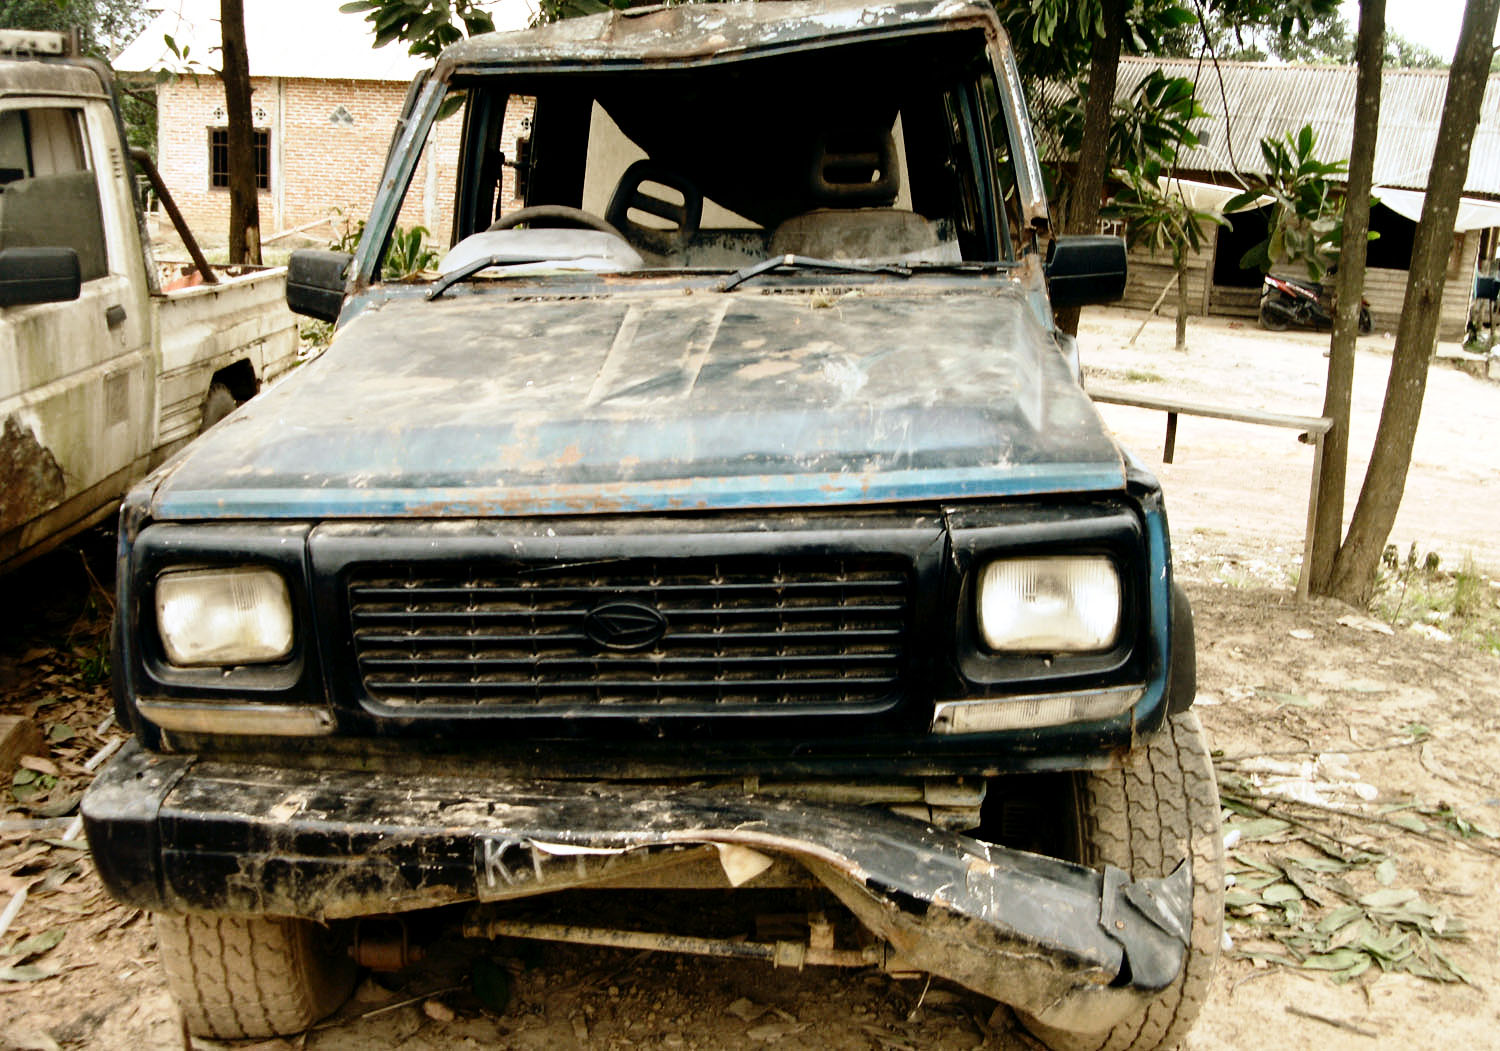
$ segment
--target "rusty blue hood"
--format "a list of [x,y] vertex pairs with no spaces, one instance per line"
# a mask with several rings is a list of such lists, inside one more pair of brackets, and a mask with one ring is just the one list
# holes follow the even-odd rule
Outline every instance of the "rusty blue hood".
[[1121,454],[1018,289],[1002,281],[960,291],[915,280],[845,293],[755,287],[731,293],[646,286],[572,297],[465,291],[434,302],[404,294],[373,304],[344,326],[328,350],[205,435],[160,478],[152,510],[157,518],[502,515],[783,507],[1117,490],[1125,485]]

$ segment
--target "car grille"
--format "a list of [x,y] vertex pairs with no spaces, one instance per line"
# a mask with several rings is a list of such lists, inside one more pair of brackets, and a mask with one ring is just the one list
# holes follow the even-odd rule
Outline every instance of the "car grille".
[[899,558],[749,558],[737,559],[618,559],[579,564],[483,564],[355,569],[348,591],[359,673],[368,696],[386,705],[510,708],[556,705],[693,705],[710,707],[860,703],[888,697],[899,690],[910,607],[910,565]]

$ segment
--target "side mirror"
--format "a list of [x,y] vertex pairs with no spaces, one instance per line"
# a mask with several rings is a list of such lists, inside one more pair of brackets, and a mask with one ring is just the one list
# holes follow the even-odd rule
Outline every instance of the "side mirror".
[[1123,238],[1101,235],[1064,235],[1054,239],[1045,268],[1052,309],[1110,303],[1120,300],[1124,295],[1127,272],[1126,246]]
[[74,248],[13,248],[0,250],[0,307],[72,301],[79,297],[81,286],[80,258]]
[[318,249],[301,249],[293,252],[289,260],[286,291],[287,305],[293,312],[327,322],[335,322],[341,311],[345,294],[345,274],[353,258],[352,254]]

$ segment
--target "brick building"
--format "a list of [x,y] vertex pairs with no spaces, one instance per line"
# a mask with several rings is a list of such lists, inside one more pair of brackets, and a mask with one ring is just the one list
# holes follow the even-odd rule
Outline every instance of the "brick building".
[[[411,80],[424,66],[398,43],[376,50],[363,17],[339,12],[342,0],[256,0],[245,8],[263,238],[305,227],[313,239],[329,235],[342,213],[351,222],[366,216],[373,200],[394,126]],[[223,87],[211,70],[219,61],[218,0],[179,0],[157,16],[114,61],[121,75],[169,70],[179,75],[158,85],[158,167],[192,228],[207,241],[222,239],[228,217],[226,120]],[[425,225],[438,245],[447,243],[461,118],[444,120],[421,160],[401,214],[403,226]],[[524,1],[508,0],[493,11],[499,28],[520,28],[530,17]],[[524,114],[513,115],[506,150],[523,130]],[[190,61],[184,64],[165,43],[169,35]]]

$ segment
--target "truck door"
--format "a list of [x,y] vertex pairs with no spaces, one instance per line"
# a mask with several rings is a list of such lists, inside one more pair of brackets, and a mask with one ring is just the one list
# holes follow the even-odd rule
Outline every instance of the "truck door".
[[0,567],[32,547],[105,515],[145,459],[151,435],[150,313],[143,259],[113,114],[102,100],[13,98],[0,100],[0,248],[69,247],[78,253],[82,283],[77,301],[0,308]]

